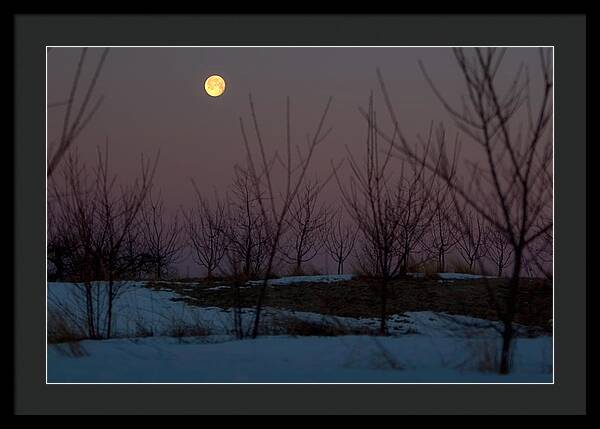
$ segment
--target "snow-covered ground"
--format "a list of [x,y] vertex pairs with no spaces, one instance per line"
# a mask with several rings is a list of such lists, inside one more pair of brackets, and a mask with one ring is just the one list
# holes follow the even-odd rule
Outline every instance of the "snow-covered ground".
[[[78,346],[62,344],[48,346],[48,382],[552,382],[552,337],[517,338],[514,358],[515,370],[511,375],[503,377],[481,370],[490,365],[486,355],[498,356],[500,323],[470,317],[428,312],[410,312],[400,315],[391,315],[388,323],[391,334],[401,334],[386,338],[367,336],[309,337],[267,336],[254,340],[235,340],[232,336],[233,316],[231,310],[201,307],[186,304],[179,295],[168,289],[152,290],[139,283],[125,284],[115,304],[113,332],[115,339],[98,341],[81,341]],[[346,318],[266,308],[262,320],[266,327],[281,319],[292,318],[353,328],[377,328],[380,320],[373,318]],[[82,323],[84,319],[81,291],[71,283],[48,283],[48,313],[60,309],[71,314],[74,322]],[[208,335],[200,337],[174,338],[171,333],[181,326],[202,326],[208,330]],[[253,317],[253,309],[244,309],[242,315],[244,325],[249,327]],[[152,333],[153,337],[137,338],[141,333]]]
[[[186,304],[178,294],[166,288],[156,290],[145,287],[143,283],[128,283],[123,286],[114,305],[112,333],[116,337],[135,337],[141,334],[165,335],[182,326],[202,326],[215,335],[230,335],[233,330],[233,310],[216,307],[199,307]],[[389,315],[388,324],[391,334],[412,333],[433,336],[497,337],[502,323],[464,316],[423,311]],[[352,329],[377,329],[380,322],[378,318],[359,318],[330,316],[315,313],[276,309],[266,307],[262,314],[263,325],[270,326],[275,321],[292,317],[303,321],[328,323]],[[85,326],[85,306],[81,290],[72,283],[48,283],[48,305],[49,313],[58,308],[70,315],[73,323],[77,326]],[[242,321],[245,326],[249,326],[254,317],[254,309],[245,307],[242,311]],[[516,327],[526,335],[526,327]]]
[[81,345],[83,356],[71,358],[66,345],[50,346],[48,352],[48,382],[115,382],[250,383],[334,383],[455,382],[552,382],[552,376],[548,366],[548,355],[552,345],[548,338],[528,339],[517,343],[514,372],[506,376],[478,370],[482,348],[497,347],[499,343],[480,340],[458,342],[450,338],[439,338],[417,335],[381,338],[364,336],[322,337],[260,337],[255,340],[226,341],[219,338],[189,339],[183,342],[172,338],[158,337],[135,339],[118,339],[99,341],[83,341]]

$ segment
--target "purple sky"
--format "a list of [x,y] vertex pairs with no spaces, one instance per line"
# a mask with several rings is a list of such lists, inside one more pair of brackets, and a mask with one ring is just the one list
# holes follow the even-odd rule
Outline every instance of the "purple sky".
[[[223,189],[231,183],[234,163],[243,161],[243,149],[238,120],[240,116],[249,121],[248,92],[253,94],[263,135],[269,147],[274,148],[285,143],[285,96],[291,96],[292,138],[303,144],[307,132],[313,133],[328,96],[334,97],[327,123],[333,131],[318,151],[310,173],[325,176],[330,170],[330,161],[343,158],[345,144],[356,153],[362,153],[366,130],[365,123],[358,111],[359,106],[366,107],[370,90],[374,90],[380,119],[388,117],[379,92],[375,71],[379,66],[384,76],[406,136],[427,132],[430,121],[443,121],[452,130],[450,120],[424,79],[417,62],[421,58],[439,88],[453,101],[465,88],[450,48],[111,48],[95,94],[105,95],[105,101],[93,120],[81,135],[77,143],[82,159],[92,161],[97,147],[108,139],[113,172],[126,179],[139,171],[139,154],[154,155],[160,149],[161,155],[155,181],[168,207],[174,210],[180,205],[187,206],[193,195],[191,177],[204,189],[212,193],[212,188]],[[55,48],[48,55],[48,103],[66,99],[80,52],[80,48]],[[535,80],[539,61],[537,48],[511,48],[507,53],[499,78],[512,75],[521,61],[529,64]],[[221,97],[212,98],[204,92],[204,80],[211,74],[219,74],[226,80],[227,90]],[[59,136],[63,111],[56,107],[48,112],[48,141],[52,141]],[[89,51],[86,80],[100,55],[100,49],[96,48]],[[325,197],[337,203],[337,186],[333,181],[324,192]]]

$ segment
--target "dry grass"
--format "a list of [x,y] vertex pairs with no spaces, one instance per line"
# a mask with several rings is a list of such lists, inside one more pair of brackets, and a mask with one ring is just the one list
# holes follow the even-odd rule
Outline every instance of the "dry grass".
[[84,329],[78,326],[72,321],[62,312],[55,310],[48,310],[47,337],[48,344],[65,343],[71,343],[80,341],[88,337]]
[[165,335],[180,339],[187,337],[205,337],[211,335],[211,330],[207,323],[200,320],[196,320],[191,322],[180,319],[172,319],[169,325],[164,332]]
[[304,320],[300,318],[292,316],[274,318],[267,330],[272,334],[296,336],[320,336],[325,337],[351,335],[369,335],[374,334],[369,329],[362,327],[359,328],[346,326],[337,319],[328,318],[324,318],[320,320]]

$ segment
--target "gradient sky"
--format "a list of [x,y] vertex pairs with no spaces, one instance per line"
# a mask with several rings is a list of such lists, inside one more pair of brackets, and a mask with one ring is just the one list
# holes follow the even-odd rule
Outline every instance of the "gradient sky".
[[[81,157],[92,162],[96,149],[108,140],[112,171],[125,179],[139,172],[139,154],[154,155],[160,149],[161,155],[154,183],[161,192],[167,206],[174,211],[179,205],[188,206],[193,196],[191,177],[205,190],[223,189],[231,183],[234,163],[243,161],[243,148],[239,124],[240,115],[249,124],[248,92],[253,95],[263,136],[270,148],[285,147],[285,96],[291,97],[292,137],[298,143],[303,143],[307,132],[313,133],[328,97],[334,96],[327,123],[333,130],[316,154],[311,173],[324,177],[330,170],[330,161],[344,158],[344,144],[357,153],[362,153],[366,132],[365,122],[358,112],[358,106],[366,107],[370,91],[374,89],[379,119],[387,116],[379,91],[375,70],[378,66],[383,74],[405,134],[411,136],[426,132],[431,121],[443,121],[451,128],[451,121],[427,84],[418,66],[418,59],[422,60],[436,84],[451,101],[465,91],[451,48],[111,48],[95,94],[106,96],[103,105],[77,142]],[[55,48],[48,54],[48,103],[66,100],[80,52],[80,48]],[[521,61],[529,64],[535,84],[539,58],[536,48],[510,48],[498,78],[507,82]],[[227,90],[222,96],[214,98],[207,95],[203,87],[205,79],[211,74],[219,74],[226,80]],[[58,107],[48,112],[48,142],[59,137],[64,112]],[[101,49],[95,48],[88,53],[86,82],[99,56]],[[325,197],[336,204],[338,200],[337,184],[331,183],[324,191]]]

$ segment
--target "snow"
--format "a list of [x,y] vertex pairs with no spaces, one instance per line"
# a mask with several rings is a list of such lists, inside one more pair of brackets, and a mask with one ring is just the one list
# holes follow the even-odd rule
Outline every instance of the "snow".
[[[217,307],[198,307],[186,304],[178,294],[168,289],[154,290],[145,286],[142,282],[124,284],[114,304],[113,326],[112,331],[114,337],[135,337],[141,332],[151,333],[155,335],[164,335],[181,326],[204,326],[212,332],[225,333],[231,329],[232,321],[231,312]],[[48,308],[49,312],[56,309],[66,309],[68,314],[72,315],[72,321],[77,326],[85,326],[85,306],[82,293],[74,283],[49,283],[48,285]],[[101,283],[94,286],[101,287]]]
[[[114,339],[81,341],[78,345],[56,344],[48,346],[48,382],[357,382],[552,382],[552,336],[527,337],[526,327],[516,327],[523,334],[516,340],[515,371],[507,377],[481,371],[479,359],[488,351],[498,355],[501,323],[470,317],[425,311],[391,315],[388,320],[391,337],[355,336],[317,337],[264,336],[254,340],[236,340],[233,336],[233,310],[213,307],[199,307],[187,304],[180,295],[164,287],[159,290],[147,288],[143,282],[124,284],[115,303],[113,333]],[[268,308],[262,314],[262,324],[269,326],[287,318],[338,325],[343,327],[377,329],[380,323],[377,318],[335,317],[314,313]],[[81,292],[76,285],[69,283],[48,283],[48,308],[50,312],[59,309],[65,310],[81,327],[85,314]],[[208,329],[205,336],[175,338],[173,331],[182,326],[200,326]],[[250,327],[254,314],[254,309],[242,309],[243,326]],[[142,332],[153,336],[140,338]],[[98,283],[95,287],[102,288],[104,284]]]
[[255,340],[189,339],[184,341],[163,337],[80,342],[83,356],[71,358],[65,345],[51,345],[48,351],[48,382],[97,382],[214,383],[390,383],[413,382],[535,382],[552,383],[548,350],[551,350],[551,340],[546,338],[519,340],[516,345],[514,371],[505,377],[492,372],[477,371],[477,360],[471,357],[472,350],[478,356],[479,347],[499,347],[499,339],[491,343],[484,340],[456,341],[450,338],[435,338],[418,335],[379,338],[366,336],[322,337],[260,337]]
[[[129,283],[124,286],[114,305],[113,326],[112,331],[114,337],[136,337],[140,332],[151,333],[155,335],[166,335],[181,326],[201,326],[207,328],[211,334],[227,335],[233,332],[233,310],[216,307],[199,307],[187,304],[180,295],[168,289],[154,290],[147,287],[142,283]],[[388,321],[389,332],[393,334],[412,333],[434,336],[459,336],[463,335],[493,337],[498,335],[501,323],[465,316],[449,315],[427,311],[390,315]],[[262,314],[263,324],[268,327],[273,322],[291,317],[308,322],[322,322],[354,329],[366,328],[377,331],[380,322],[378,318],[364,318],[336,317],[315,313],[278,309],[265,307]],[[79,290],[73,283],[48,283],[48,303],[49,311],[59,308],[68,309],[68,313],[73,315],[74,323],[78,326],[85,326],[85,307]],[[242,321],[245,326],[249,326],[254,316],[254,308],[242,308]],[[525,328],[517,326],[518,331]]]

